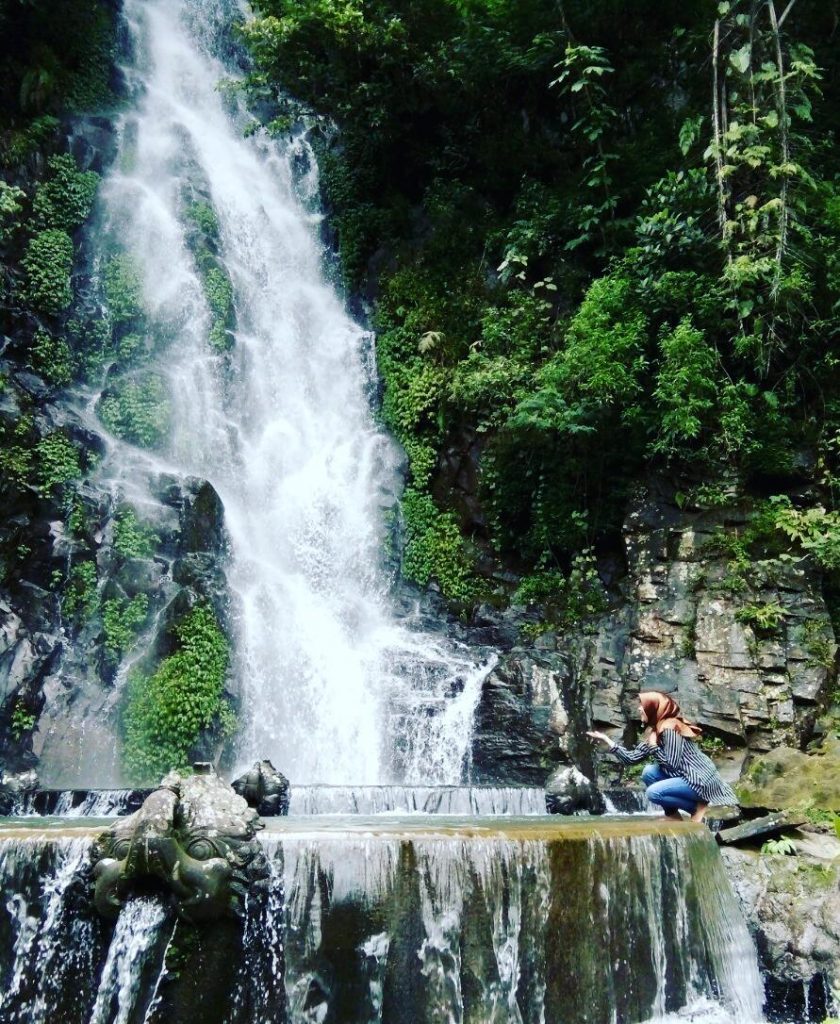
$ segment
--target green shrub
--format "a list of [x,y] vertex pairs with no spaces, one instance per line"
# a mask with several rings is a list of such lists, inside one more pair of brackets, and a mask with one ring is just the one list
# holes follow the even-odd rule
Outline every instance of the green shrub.
[[139,270],[134,260],[130,255],[123,253],[111,257],[106,264],[103,277],[105,300],[112,322],[116,325],[129,323],[142,314],[142,284]]
[[439,511],[430,495],[408,488],[403,496],[402,507],[406,536],[403,569],[405,576],[423,586],[433,580],[437,582],[443,595],[449,600],[464,605],[472,604],[477,594],[477,581],[472,570],[472,563],[466,551],[458,525],[452,513]]
[[37,721],[37,715],[25,705],[24,701],[18,700],[13,711],[11,719],[11,731],[15,740],[19,741],[25,733],[31,732]]
[[64,614],[78,622],[85,622],[95,613],[99,605],[98,585],[96,565],[94,561],[85,561],[72,566],[64,588],[62,610]]
[[35,447],[34,453],[37,484],[39,489],[43,494],[80,477],[82,472],[79,449],[60,430],[43,437]]
[[21,201],[25,199],[25,191],[15,186],[11,186],[0,178],[0,245],[5,244],[20,225],[20,214],[23,208]]
[[756,632],[760,634],[768,634],[775,633],[784,622],[785,610],[778,602],[750,603],[735,612],[735,618],[739,623],[750,626]]
[[124,760],[129,777],[139,782],[152,782],[170,769],[187,767],[191,751],[205,729],[221,716],[228,722],[229,712],[222,697],[229,656],[229,643],[220,628],[213,611],[208,605],[199,605],[186,615],[174,629],[179,648],[164,660],[152,676],[134,675],[129,682],[123,721],[125,731]]
[[69,153],[50,157],[47,166],[47,178],[38,185],[33,203],[33,216],[39,227],[60,229],[69,233],[82,224],[88,218],[99,183],[99,175],[92,171],[83,172],[79,170],[73,157]]
[[212,347],[218,351],[224,351],[230,348],[231,340],[229,332],[233,330],[235,325],[232,284],[226,271],[219,266],[212,266],[204,276],[204,288],[212,318],[209,340]]
[[153,372],[147,372],[138,376],[119,379],[104,392],[97,407],[97,412],[102,423],[117,437],[145,448],[158,447],[168,435],[171,413],[170,397],[166,383],[162,376]]
[[43,330],[38,330],[35,335],[30,350],[30,359],[32,368],[48,382],[58,387],[64,386],[70,383],[73,377],[73,361],[70,349],[64,338],[60,336],[54,336]]
[[73,296],[70,277],[73,263],[73,244],[69,235],[61,229],[47,229],[36,234],[29,242],[21,262],[26,273],[24,289],[24,297],[36,312],[57,316],[71,304]]
[[103,628],[105,640],[104,644],[106,652],[116,660],[131,646],[146,617],[148,610],[148,598],[146,594],[137,594],[128,602],[116,597],[105,602],[102,609]]
[[155,550],[159,542],[158,536],[151,528],[140,523],[134,510],[127,506],[119,510],[115,517],[113,549],[122,557],[128,559],[149,557]]
[[605,591],[597,571],[594,555],[591,549],[585,549],[574,557],[568,574],[558,570],[538,571],[521,580],[513,599],[517,603],[542,606],[546,619],[551,625],[565,627],[574,626],[604,611],[607,606]]
[[217,239],[219,230],[218,220],[215,211],[209,203],[202,201],[190,203],[186,210],[186,216],[199,230],[206,237],[213,240]]

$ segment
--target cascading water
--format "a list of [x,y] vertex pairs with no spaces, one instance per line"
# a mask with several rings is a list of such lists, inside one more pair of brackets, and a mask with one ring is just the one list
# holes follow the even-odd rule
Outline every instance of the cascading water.
[[[139,508],[154,503],[152,482],[163,474],[208,479],[222,500],[230,547],[226,581],[233,600],[235,682],[243,711],[237,750],[242,763],[267,756],[298,780],[336,783],[404,781],[458,783],[468,760],[472,712],[493,655],[399,623],[389,607],[383,502],[393,504],[400,476],[394,443],[375,425],[371,403],[375,388],[371,337],[350,319],[322,271],[323,251],[317,240],[317,167],[304,135],[281,144],[242,134],[249,118],[219,85],[229,75],[211,28],[238,13],[222,0],[127,0],[123,9],[132,42],[132,64],[125,69],[133,106],[119,121],[119,154],[101,189],[101,249],[121,252],[141,274],[145,314],[157,337],[167,338],[153,371],[165,378],[172,411],[168,438],[154,455],[109,436],[98,478]],[[190,243],[196,200],[214,222],[215,257],[229,279],[236,326],[232,349],[222,355],[210,345],[213,317],[207,283]],[[99,432],[96,395],[87,397],[84,416]]]
[[397,819],[272,819],[263,841],[274,875],[265,900],[248,907],[242,933],[220,922],[198,930],[174,922],[161,903],[147,895],[130,901],[113,928],[95,917],[86,890],[91,841],[88,835],[39,834],[36,827],[0,826],[0,1021],[24,1024],[58,1018],[65,1024],[206,1022],[232,1024],[479,1022],[485,1024],[633,1024],[688,1019],[716,1024],[754,1024],[761,1020],[762,993],[755,952],[711,836],[705,830],[640,819],[592,823],[526,818],[416,818]]
[[[133,102],[121,119],[119,154],[101,192],[102,249],[125,253],[141,271],[146,316],[160,345],[154,371],[165,378],[173,410],[166,442],[156,455],[108,436],[98,478],[138,508],[157,504],[156,480],[194,476],[209,480],[223,502],[231,549],[226,574],[233,607],[236,675],[244,713],[239,758],[270,757],[297,782],[334,784],[292,787],[292,818],[272,820],[263,840],[273,873],[263,897],[246,903],[245,920],[196,929],[175,921],[159,895],[135,894],[112,927],[95,916],[90,899],[92,831],[79,822],[26,819],[0,825],[0,1023],[5,1024],[174,1024],[280,1024],[616,1024],[689,1018],[725,1024],[755,1024],[762,1016],[756,956],[709,833],[642,819],[566,822],[542,817],[543,790],[461,786],[469,750],[472,713],[492,656],[399,621],[389,607],[389,577],[382,567],[383,505],[393,503],[399,476],[395,449],[371,417],[372,339],[349,319],[322,274],[316,226],[317,167],[303,135],[281,145],[242,134],[247,116],[219,83],[227,74],[218,32],[239,9],[233,0],[124,0],[133,54],[127,77]],[[189,208],[198,201],[215,225],[217,258],[230,282],[235,314],[235,344],[223,354],[207,342],[219,328],[191,239]],[[39,793],[19,809],[82,817],[124,811],[144,796],[135,791]],[[98,431],[97,394],[88,394],[81,415]],[[90,722],[75,725],[81,758],[90,746]],[[104,707],[111,725],[119,686]]]

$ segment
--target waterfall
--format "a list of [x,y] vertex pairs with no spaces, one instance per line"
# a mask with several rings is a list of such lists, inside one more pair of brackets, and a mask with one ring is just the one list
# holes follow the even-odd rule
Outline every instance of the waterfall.
[[[103,268],[114,251],[130,262],[141,278],[144,310],[157,350],[151,369],[164,380],[171,405],[170,430],[154,454],[106,434],[107,449],[97,480],[142,509],[156,503],[154,484],[162,475],[208,479],[223,502],[230,547],[226,571],[232,602],[235,686],[243,709],[237,757],[241,765],[267,756],[297,780],[332,783],[405,781],[458,783],[468,763],[473,709],[494,656],[398,621],[390,606],[390,576],[384,567],[385,505],[393,512],[401,478],[396,446],[375,422],[372,404],[376,389],[372,336],[350,319],[324,272],[318,230],[316,161],[304,133],[283,142],[244,133],[251,120],[227,82],[238,72],[216,30],[239,11],[224,0],[126,0],[123,7],[133,54],[124,70],[132,102],[118,122],[119,154],[100,191],[100,231],[93,241]],[[219,350],[208,339],[220,340],[206,281],[194,248],[196,206],[213,222],[215,285],[230,283],[231,307]],[[79,413],[100,433],[96,394],[87,394]]]
[[90,905],[90,832],[74,837],[15,826],[0,826],[0,1019],[6,1024],[60,1021],[64,1024],[163,1024],[174,1019],[202,1019],[207,1024],[258,1024],[336,1020],[344,1024],[462,1022],[489,1024],[655,1024],[688,1019],[715,1024],[755,1024],[761,1020],[762,992],[754,948],[709,832],[639,819],[591,822],[520,818],[461,821],[410,816],[352,821],[273,819],[263,841],[273,872],[267,899],[248,905],[242,929],[224,921],[200,930],[174,923],[159,899],[144,895],[129,901],[114,926],[97,919]]
[[546,810],[544,789],[534,787],[444,786],[437,787],[363,786],[346,787],[333,786],[292,786],[289,809],[289,815],[404,814],[408,813],[429,814],[493,816],[500,815],[544,815]]
[[399,1006],[412,1006],[411,1021],[541,1024],[551,1022],[665,1021],[678,1018],[729,1024],[751,1024],[762,1019],[763,993],[753,945],[710,835],[592,834],[564,839],[517,838],[515,828],[477,839],[456,834],[396,838],[386,829],[374,835],[271,837],[266,842],[283,874],[286,897],[285,983],[290,1024],[329,1017],[341,1006],[347,1021],[399,1020]]

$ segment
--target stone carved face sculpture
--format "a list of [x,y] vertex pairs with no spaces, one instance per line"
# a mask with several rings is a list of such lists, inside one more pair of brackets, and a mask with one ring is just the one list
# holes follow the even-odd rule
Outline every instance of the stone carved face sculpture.
[[264,888],[269,866],[255,836],[262,823],[254,810],[207,766],[195,766],[204,770],[186,778],[171,772],[135,813],[119,821],[110,829],[98,837],[94,869],[96,909],[104,916],[115,919],[128,895],[138,888],[161,885],[172,894],[179,916],[195,924],[227,915],[241,916],[249,889]]

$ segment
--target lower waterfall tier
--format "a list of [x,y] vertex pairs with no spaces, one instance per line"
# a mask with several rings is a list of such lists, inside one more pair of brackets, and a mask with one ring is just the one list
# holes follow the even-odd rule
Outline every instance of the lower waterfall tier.
[[761,987],[755,952],[710,835],[703,827],[645,819],[459,818],[367,818],[358,816],[270,819],[262,839],[273,870],[268,895],[250,905],[245,918],[198,929],[177,920],[162,896],[146,892],[129,901],[115,926],[96,918],[90,903],[90,855],[95,830],[79,825],[0,824],[0,1000],[3,1024],[39,1024],[49,1019],[68,1024],[261,1024],[267,1022],[338,1024],[506,1024],[599,1024],[664,1020],[687,1007],[704,1008],[706,1021],[761,1021]]

